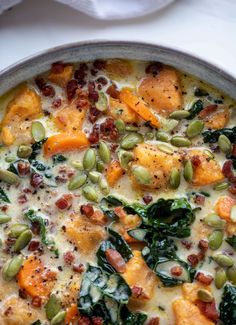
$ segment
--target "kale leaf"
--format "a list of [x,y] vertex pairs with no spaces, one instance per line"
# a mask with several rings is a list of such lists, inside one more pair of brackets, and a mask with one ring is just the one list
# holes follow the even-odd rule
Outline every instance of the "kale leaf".
[[10,201],[7,195],[4,190],[0,187],[0,201],[7,202],[5,203],[10,203]]
[[34,143],[33,145],[32,143],[31,149],[32,147],[32,152],[30,158],[29,156],[29,161],[34,160],[35,160],[38,154],[40,154],[42,148],[44,143],[46,142],[47,138],[46,138],[42,140]]
[[192,119],[196,116],[202,111],[204,107],[203,108],[203,104],[202,100],[197,100],[192,106],[189,110],[190,115],[187,118],[188,120]]
[[220,314],[220,319],[223,323],[225,325],[231,325],[236,324],[236,286],[231,285],[227,283],[224,287],[224,291],[222,297],[222,299],[219,306]]
[[66,161],[67,159],[66,157],[60,154],[58,154],[53,156],[52,155],[53,165],[55,165]]
[[228,237],[226,240],[226,242],[234,248],[235,251],[236,249],[236,235],[231,236],[233,237]]
[[215,143],[217,142],[220,135],[224,135],[228,137],[231,143],[236,143],[236,126],[232,128],[224,128],[213,131],[209,130],[205,131],[202,133],[204,142],[207,143]]
[[137,313],[129,311],[127,307],[125,306],[123,306],[121,310],[121,317],[120,317],[123,321],[125,325],[143,325],[145,322],[147,318],[147,315],[143,313],[137,312]]
[[194,92],[194,95],[197,97],[204,97],[209,95],[209,93],[205,90],[201,88],[196,88]]
[[54,241],[47,238],[47,232],[45,220],[44,218],[36,214],[36,213],[34,210],[30,209],[24,214],[27,219],[31,222],[33,223],[35,222],[39,224],[40,226],[40,234],[42,243],[46,245],[48,249],[54,252],[57,257],[59,255],[58,250],[55,245],[55,243]]
[[127,243],[120,234],[110,228],[108,228],[108,232],[110,236],[108,239],[102,242],[97,252],[98,264],[102,269],[108,273],[116,273],[116,271],[107,261],[105,253],[107,249],[113,249],[119,252],[126,262],[131,258],[133,257],[132,251],[128,244]]

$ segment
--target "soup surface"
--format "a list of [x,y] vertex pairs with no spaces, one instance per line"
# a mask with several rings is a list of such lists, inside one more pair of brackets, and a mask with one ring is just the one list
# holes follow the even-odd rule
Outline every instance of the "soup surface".
[[20,85],[0,98],[1,115],[0,148],[0,325],[57,324],[99,325],[104,324],[165,325],[236,324],[236,151],[235,102],[217,90],[197,79],[158,62],[154,63],[114,59],[74,64],[58,62],[53,64],[50,71]]

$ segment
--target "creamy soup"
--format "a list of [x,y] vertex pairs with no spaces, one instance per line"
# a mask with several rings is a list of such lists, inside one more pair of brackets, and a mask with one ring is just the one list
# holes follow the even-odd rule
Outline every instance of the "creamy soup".
[[236,151],[235,102],[229,97],[194,77],[158,62],[130,61],[115,59],[74,64],[58,62],[53,64],[50,71],[25,82],[1,97],[0,163],[0,325],[86,324],[187,325],[236,324]]

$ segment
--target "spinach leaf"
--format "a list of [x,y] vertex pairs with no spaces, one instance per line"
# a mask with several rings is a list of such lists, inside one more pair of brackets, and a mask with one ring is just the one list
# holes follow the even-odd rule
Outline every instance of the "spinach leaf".
[[0,187],[0,201],[7,202],[5,203],[10,203],[10,201],[7,195],[4,190]]
[[236,143],[236,126],[232,128],[226,128],[220,129],[213,131],[209,130],[205,131],[202,133],[204,142],[207,143],[216,143],[218,140],[219,136],[223,134],[224,135],[228,137],[231,142],[232,143]]
[[113,249],[119,252],[126,262],[131,258],[133,257],[132,251],[128,244],[127,243],[120,234],[110,228],[108,228],[108,232],[111,236],[106,240],[102,242],[98,250],[96,255],[98,259],[98,265],[103,268],[102,269],[108,273],[116,273],[116,271],[107,261],[105,253],[107,249]]
[[197,100],[192,106],[189,110],[190,115],[186,118],[189,120],[192,119],[198,115],[203,109],[204,107],[203,108],[203,104],[202,100]]
[[53,164],[55,165],[66,161],[67,159],[66,157],[60,154],[52,156]]
[[236,287],[232,285],[228,284],[227,283],[224,287],[224,291],[222,297],[222,299],[219,306],[220,314],[220,319],[223,323],[225,325],[231,325],[236,324]]
[[45,220],[44,218],[36,214],[37,213],[33,210],[31,209],[23,215],[31,222],[33,223],[35,222],[39,224],[40,226],[40,234],[42,243],[46,245],[48,249],[54,252],[57,257],[59,254],[58,250],[55,245],[55,243],[54,241],[47,238],[47,232]]
[[234,248],[235,251],[236,249],[236,235],[231,236],[233,237],[228,237],[226,240],[226,242]]
[[29,161],[34,160],[35,160],[38,154],[40,154],[43,144],[46,142],[47,138],[46,138],[42,140],[34,143],[31,147],[32,149],[32,153],[30,157],[29,156]]
[[143,313],[137,312],[137,313],[129,311],[127,307],[125,306],[123,306],[121,310],[120,318],[123,320],[125,325],[143,325],[145,322],[147,318],[147,315]]
[[209,93],[205,90],[201,88],[196,88],[194,92],[194,95],[197,97],[204,97],[209,95]]

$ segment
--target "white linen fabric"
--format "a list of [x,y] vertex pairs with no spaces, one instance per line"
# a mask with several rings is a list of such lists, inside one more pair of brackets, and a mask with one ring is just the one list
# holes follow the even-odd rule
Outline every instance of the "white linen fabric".
[[[71,7],[88,15],[98,19],[105,20],[124,19],[138,17],[148,14],[161,9],[174,1],[175,0],[55,0]],[[0,13],[9,8],[22,1],[23,0],[0,0]]]

